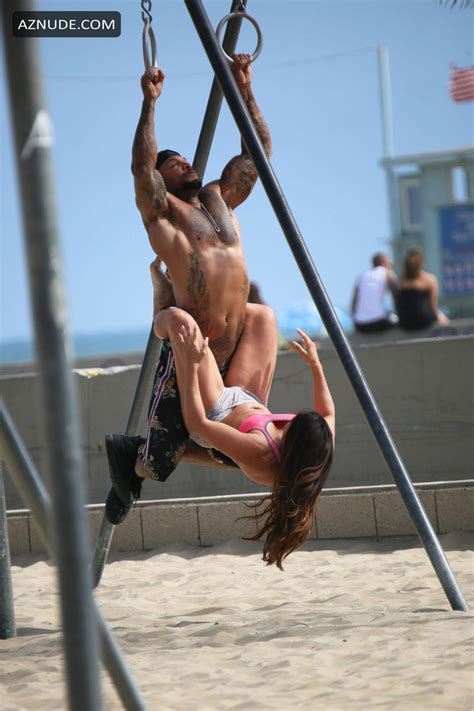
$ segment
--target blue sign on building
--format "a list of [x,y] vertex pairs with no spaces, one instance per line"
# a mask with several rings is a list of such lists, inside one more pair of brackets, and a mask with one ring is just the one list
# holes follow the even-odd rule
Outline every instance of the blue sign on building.
[[460,204],[447,207],[443,207],[439,209],[442,257],[443,288],[445,296],[460,296],[474,294],[474,204]]

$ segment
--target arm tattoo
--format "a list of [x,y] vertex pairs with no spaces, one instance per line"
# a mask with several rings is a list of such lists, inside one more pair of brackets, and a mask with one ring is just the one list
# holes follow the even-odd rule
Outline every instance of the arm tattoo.
[[[251,87],[247,87],[246,91],[244,92],[243,97],[255,127],[264,147],[266,153],[269,158],[272,154],[272,147],[271,136],[266,122],[261,111],[258,106],[252,91]],[[247,148],[242,140],[242,153],[248,154]]]
[[140,191],[142,195],[146,194],[147,200],[150,204],[159,208],[163,205],[166,199],[166,190],[164,182],[159,172],[155,170],[156,159],[157,155],[157,148],[154,127],[154,103],[149,101],[143,101],[142,108],[134,139],[132,151],[132,172],[134,176],[145,174],[148,178],[140,183]]
[[155,167],[157,155],[157,149],[154,128],[154,103],[147,101],[143,101],[142,108],[134,139],[132,151],[132,172],[134,173],[139,170],[146,167],[150,170]]
[[[221,177],[221,183],[231,188],[232,192],[238,194],[245,199],[251,192],[258,178],[258,173],[245,145],[242,140],[242,150],[240,155],[233,158],[225,167]],[[257,104],[252,91],[250,87],[247,87],[242,95],[254,124],[265,150],[266,154],[270,157],[272,153],[272,146],[270,133],[265,120]]]

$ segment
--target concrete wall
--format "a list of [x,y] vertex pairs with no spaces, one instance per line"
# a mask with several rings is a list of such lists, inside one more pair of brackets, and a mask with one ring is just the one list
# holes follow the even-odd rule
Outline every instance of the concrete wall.
[[[415,482],[472,479],[474,465],[473,379],[474,337],[464,336],[447,339],[431,339],[355,347],[356,355],[410,473]],[[103,450],[103,437],[107,432],[123,432],[139,372],[139,365],[105,370],[76,371],[74,377],[80,396],[82,436],[90,503],[103,502],[109,487],[107,465]],[[328,485],[334,487],[378,485],[393,482],[336,355],[332,348],[322,350],[321,357],[337,407],[337,444],[334,464]],[[182,464],[166,483],[145,482],[143,499],[160,499],[250,493],[265,490],[250,482],[242,473]],[[45,459],[41,444],[41,414],[38,408],[37,376],[33,374],[0,377],[1,394],[36,465],[45,474]],[[269,407],[274,411],[296,411],[311,406],[311,383],[309,371],[294,352],[284,352],[279,355]],[[7,476],[6,489],[8,508],[21,508],[22,504]]]
[[[262,495],[244,495],[237,496],[171,500],[138,503],[124,523],[115,528],[111,551],[149,550],[179,542],[192,545],[209,546],[257,533],[256,521],[245,518],[253,513],[249,506],[261,501]],[[350,489],[324,489],[309,539],[377,538],[415,535],[415,529],[400,495],[393,486]],[[425,484],[418,487],[418,494],[435,531],[439,533],[474,530],[474,489],[472,481],[435,484]],[[10,511],[7,520],[11,556],[31,553],[38,554],[46,551],[33,514],[24,510]],[[87,517],[92,543],[97,540],[104,513],[103,505],[87,506]]]

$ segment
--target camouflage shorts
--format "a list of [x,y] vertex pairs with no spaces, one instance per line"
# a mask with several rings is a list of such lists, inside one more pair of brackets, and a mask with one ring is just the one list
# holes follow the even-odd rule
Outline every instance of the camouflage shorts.
[[[182,413],[173,354],[171,348],[170,341],[163,341],[151,396],[146,433],[145,442],[138,450],[144,467],[151,478],[164,482],[175,469],[184,453],[189,437],[189,433],[185,425]],[[235,463],[224,454],[214,449],[208,449],[209,456],[217,461],[236,467]]]

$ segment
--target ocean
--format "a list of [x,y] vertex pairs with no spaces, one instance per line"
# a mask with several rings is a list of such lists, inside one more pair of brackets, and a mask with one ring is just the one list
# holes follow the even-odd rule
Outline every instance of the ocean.
[[[73,336],[73,355],[77,358],[98,355],[122,354],[145,350],[149,335],[151,329],[139,329],[130,331],[110,332],[101,332],[90,334],[80,334]],[[14,363],[35,361],[34,345],[32,341],[27,339],[0,340],[0,363]]]
[[[90,356],[102,355],[123,354],[145,350],[150,331],[146,328],[113,332],[103,332],[73,335],[74,357],[78,358]],[[281,335],[288,339],[297,338],[296,327],[301,328],[313,337],[325,335],[325,330],[315,305],[311,300],[304,300],[276,310],[277,321]],[[32,341],[28,339],[0,340],[0,363],[28,362],[34,360],[34,350]],[[343,329],[347,333],[352,331],[352,320],[345,310],[336,306],[335,311]]]

